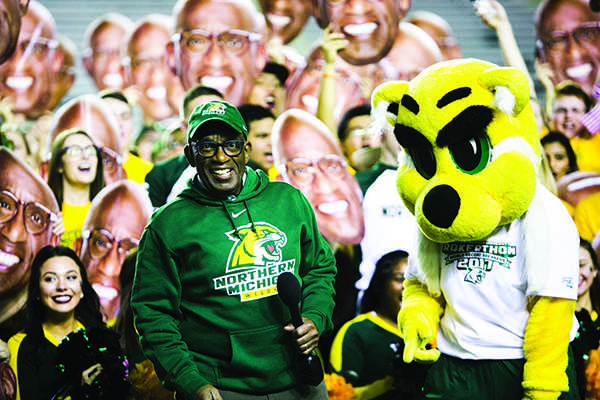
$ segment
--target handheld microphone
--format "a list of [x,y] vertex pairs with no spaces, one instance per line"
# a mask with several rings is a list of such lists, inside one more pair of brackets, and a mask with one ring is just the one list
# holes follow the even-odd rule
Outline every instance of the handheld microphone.
[[[277,289],[279,297],[289,310],[291,315],[292,325],[296,328],[304,324],[300,312],[301,289],[297,278],[290,272],[284,272],[278,276],[277,285]],[[300,353],[301,357],[299,367],[300,383],[309,384],[316,387],[323,379],[323,371],[320,359],[317,354],[313,351],[308,356]]]

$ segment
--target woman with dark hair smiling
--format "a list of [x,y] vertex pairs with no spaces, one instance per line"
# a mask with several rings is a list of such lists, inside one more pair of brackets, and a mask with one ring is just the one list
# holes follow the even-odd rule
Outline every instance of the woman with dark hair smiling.
[[[55,394],[63,392],[77,393],[84,384],[91,387],[103,372],[104,364],[93,359],[85,358],[85,368],[77,372],[76,385],[65,371],[71,371],[72,364],[59,345],[68,342],[76,342],[74,333],[84,330],[92,338],[98,336],[93,334],[94,328],[110,334],[104,325],[98,297],[88,280],[84,266],[73,250],[63,246],[48,246],[41,248],[32,262],[30,283],[26,305],[26,319],[25,331],[17,334],[10,338],[8,343],[11,354],[10,364],[17,377],[17,400],[31,400],[52,399]],[[107,344],[103,343],[90,344],[86,347],[94,348],[96,344],[106,346],[105,353],[113,353]],[[83,351],[69,356],[81,358],[86,356]],[[59,366],[63,360],[62,371]]]
[[73,247],[73,243],[80,236],[85,216],[91,205],[91,201],[105,185],[103,172],[102,159],[99,155],[99,151],[88,134],[82,130],[75,128],[61,132],[55,139],[52,145],[48,176],[48,185],[53,192],[62,211],[65,231],[61,238],[61,244],[68,247]]
[[543,147],[555,180],[556,181],[568,174],[579,170],[575,154],[568,138],[560,132],[556,131],[551,131],[540,140]]

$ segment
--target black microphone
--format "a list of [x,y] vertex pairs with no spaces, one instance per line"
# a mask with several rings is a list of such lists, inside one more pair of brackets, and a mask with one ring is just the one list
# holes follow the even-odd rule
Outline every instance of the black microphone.
[[[290,312],[293,326],[297,328],[303,324],[303,321],[300,312],[301,288],[298,280],[292,272],[284,272],[278,276],[277,285],[278,294],[284,305],[286,305]],[[309,384],[316,387],[323,379],[323,371],[320,358],[313,350],[308,356],[300,353],[301,357],[299,367],[300,383]]]

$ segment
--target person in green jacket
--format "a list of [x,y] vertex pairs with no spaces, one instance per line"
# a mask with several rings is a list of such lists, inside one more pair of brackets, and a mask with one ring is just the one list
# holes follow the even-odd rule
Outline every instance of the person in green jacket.
[[[264,172],[246,168],[252,146],[247,140],[247,128],[237,108],[226,102],[214,100],[203,104],[196,108],[189,118],[188,143],[185,148],[186,158],[197,173],[175,200],[155,212],[145,229],[139,245],[131,304],[143,351],[153,363],[158,376],[170,390],[175,390],[177,399],[264,399],[274,394],[283,399],[328,399],[324,381],[316,386],[302,384],[299,377],[300,360],[317,348],[320,336],[331,329],[336,265],[331,250],[319,232],[312,207],[299,190],[284,182],[270,181]],[[277,295],[277,277],[285,271],[292,272],[300,282],[302,325],[295,327],[290,322],[290,312]]]

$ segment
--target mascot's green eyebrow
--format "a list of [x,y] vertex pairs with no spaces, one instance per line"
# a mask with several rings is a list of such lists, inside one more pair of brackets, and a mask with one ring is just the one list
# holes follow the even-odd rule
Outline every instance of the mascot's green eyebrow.
[[438,108],[442,108],[449,104],[453,102],[469,96],[471,93],[471,87],[462,87],[452,90],[447,93],[438,101],[436,105]]

